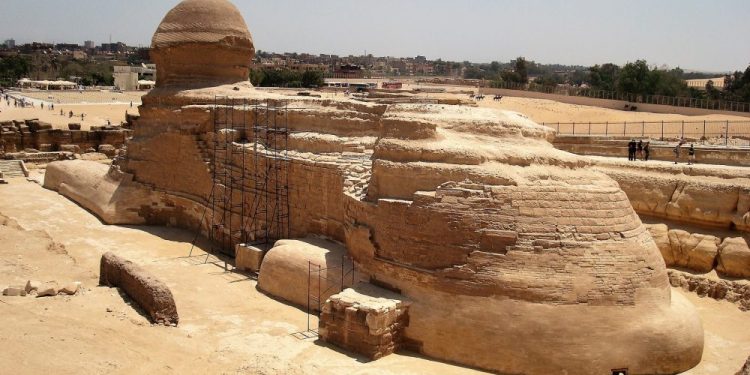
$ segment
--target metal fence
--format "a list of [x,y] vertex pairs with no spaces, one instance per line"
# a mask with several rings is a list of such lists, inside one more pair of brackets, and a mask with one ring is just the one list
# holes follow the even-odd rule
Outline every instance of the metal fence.
[[639,122],[573,122],[543,123],[541,124],[555,129],[559,135],[630,137],[648,138],[662,140],[671,140],[684,139],[708,145],[719,145],[739,147],[750,147],[750,121],[710,121],[657,121],[649,122],[645,121]]
[[599,99],[625,101],[631,103],[635,103],[652,104],[715,110],[738,112],[750,112],[750,103],[719,100],[697,99],[685,97],[675,97],[659,95],[641,95],[575,87],[559,86],[545,86],[530,84],[524,84],[505,82],[494,86],[492,88],[537,92],[549,94],[568,96],[578,96]]

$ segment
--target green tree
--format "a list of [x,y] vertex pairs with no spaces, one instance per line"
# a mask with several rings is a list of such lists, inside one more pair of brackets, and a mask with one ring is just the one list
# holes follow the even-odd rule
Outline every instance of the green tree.
[[589,78],[588,81],[592,87],[599,90],[612,91],[616,91],[616,84],[620,69],[620,67],[611,63],[607,63],[602,65],[596,65],[590,68]]
[[303,87],[310,88],[314,88],[323,86],[325,84],[322,72],[318,71],[306,71],[302,74],[301,81]]
[[638,60],[634,63],[628,63],[620,70],[616,85],[617,91],[625,93],[638,94],[644,95],[649,93],[649,76],[650,70],[645,60]]
[[526,59],[523,57],[518,57],[514,63],[514,72],[517,73],[520,79],[520,83],[528,83],[528,66]]

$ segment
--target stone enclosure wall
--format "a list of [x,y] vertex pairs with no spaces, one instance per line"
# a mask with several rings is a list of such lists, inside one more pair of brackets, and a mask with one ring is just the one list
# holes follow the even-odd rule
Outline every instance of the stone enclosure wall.
[[99,150],[101,145],[108,145],[114,149],[121,148],[131,135],[131,131],[120,127],[102,127],[86,131],[80,130],[80,126],[71,126],[71,130],[53,129],[51,124],[40,122],[36,120],[25,120],[23,121],[9,121],[0,123],[0,154],[20,152],[26,149],[32,149],[44,152],[55,151],[67,151],[77,153],[84,152],[89,149]]

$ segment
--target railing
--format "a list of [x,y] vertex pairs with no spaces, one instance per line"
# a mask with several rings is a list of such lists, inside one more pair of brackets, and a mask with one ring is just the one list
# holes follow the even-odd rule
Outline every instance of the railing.
[[750,146],[750,121],[707,121],[655,121],[649,122],[645,121],[639,122],[574,122],[542,123],[542,125],[555,129],[558,135],[564,135],[630,137],[649,138],[663,140],[688,139],[708,145],[718,145],[746,147]]
[[544,86],[532,84],[523,84],[507,82],[493,85],[492,88],[537,92],[549,94],[568,96],[578,96],[599,99],[624,101],[631,103],[635,103],[652,104],[715,110],[738,112],[750,112],[750,103],[719,100],[698,99],[686,97],[677,97],[658,95],[643,95],[608,91],[585,88],[561,86]]

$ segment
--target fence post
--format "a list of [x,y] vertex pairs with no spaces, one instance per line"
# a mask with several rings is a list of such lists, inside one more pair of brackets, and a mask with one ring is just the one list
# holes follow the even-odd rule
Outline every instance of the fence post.
[[725,134],[725,146],[728,146],[728,140],[729,128],[729,124],[730,124],[728,120],[726,121]]
[[642,139],[645,135],[645,121],[643,121],[642,124]]
[[588,129],[588,134],[590,137],[591,133],[591,122],[589,122]]
[[626,127],[627,123],[625,120],[623,123],[623,136],[626,136]]
[[560,124],[558,121],[557,126],[557,131],[559,135],[560,132]]
[[685,122],[686,121],[682,120],[681,131],[681,135],[680,137],[681,139],[684,138],[684,128]]
[[605,136],[608,136],[608,121],[606,121],[605,126]]
[[705,139],[707,139],[706,134],[706,120],[704,120],[703,129],[702,143],[705,143]]
[[663,142],[664,138],[664,122],[662,119],[661,124],[661,139]]
[[573,122],[572,125],[572,134],[575,135],[575,124],[577,123]]

